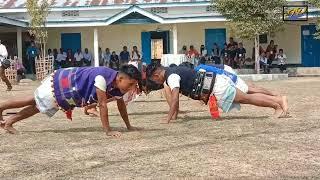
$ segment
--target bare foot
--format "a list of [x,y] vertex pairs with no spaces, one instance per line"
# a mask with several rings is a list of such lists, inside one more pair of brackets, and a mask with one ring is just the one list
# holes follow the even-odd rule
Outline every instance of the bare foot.
[[5,125],[6,122],[3,120],[1,121],[0,122],[0,128],[4,129]]
[[278,118],[282,118],[280,117],[283,116],[285,114],[283,109],[281,108],[279,108],[275,110],[274,117]]
[[91,116],[92,117],[99,117],[100,115],[100,113],[94,108],[90,109],[87,109],[85,112],[86,114]]
[[4,128],[8,133],[13,134],[18,134],[18,132],[15,128],[14,129],[12,125],[5,125]]

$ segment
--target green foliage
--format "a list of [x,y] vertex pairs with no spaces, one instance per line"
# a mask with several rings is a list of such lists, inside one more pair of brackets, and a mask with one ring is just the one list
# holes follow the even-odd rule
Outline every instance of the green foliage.
[[[309,0],[309,3],[318,8],[320,8],[320,0]],[[318,30],[316,34],[315,35],[316,38],[319,39],[320,39],[320,17],[318,17],[317,30]]]
[[42,48],[43,56],[44,58],[45,54],[45,45],[47,41],[48,37],[48,35],[46,27],[46,19],[48,15],[50,6],[49,2],[46,0],[27,0],[27,4],[26,5],[28,13],[30,16],[29,28],[29,33],[35,36],[36,40],[36,42],[40,44]]
[[245,39],[254,39],[258,35],[267,33],[274,32],[281,30],[283,26],[282,13],[282,7],[286,4],[286,0],[214,0],[214,4],[219,13],[221,14],[229,21],[228,24],[234,31],[237,37]]

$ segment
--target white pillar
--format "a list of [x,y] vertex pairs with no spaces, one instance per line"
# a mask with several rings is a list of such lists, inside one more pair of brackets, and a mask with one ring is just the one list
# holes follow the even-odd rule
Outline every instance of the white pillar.
[[97,67],[99,66],[99,52],[98,37],[98,29],[96,26],[94,29],[94,66]]
[[18,58],[21,59],[22,59],[22,30],[19,26],[17,29],[17,44]]
[[178,29],[177,31],[177,26],[175,23],[173,26],[173,52],[174,54],[178,54],[178,31],[177,33]]

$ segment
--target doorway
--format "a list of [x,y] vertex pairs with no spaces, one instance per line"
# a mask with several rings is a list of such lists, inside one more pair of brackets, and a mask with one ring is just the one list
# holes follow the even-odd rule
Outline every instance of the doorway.
[[303,25],[305,26],[301,26],[301,45],[302,61],[302,65],[305,67],[320,67],[320,40],[316,39],[315,39],[314,35],[316,32],[316,26],[314,25]]
[[169,31],[153,31],[149,32],[143,32],[141,33],[142,41],[142,51],[144,60],[148,65],[152,62],[158,62],[160,63],[162,55],[164,54],[168,54],[170,52],[169,37]]

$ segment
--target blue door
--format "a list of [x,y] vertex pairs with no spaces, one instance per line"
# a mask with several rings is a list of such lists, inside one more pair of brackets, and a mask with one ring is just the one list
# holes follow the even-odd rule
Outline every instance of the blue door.
[[206,29],[205,32],[205,44],[206,48],[208,51],[208,53],[211,53],[213,48],[213,44],[216,43],[217,43],[220,49],[223,49],[224,45],[225,42],[226,44],[226,29]]
[[147,63],[145,64],[150,64],[151,62],[151,32],[142,32],[141,35],[142,50],[143,62]]
[[79,33],[61,33],[61,49],[62,47],[65,52],[68,49],[72,49],[72,52],[74,53],[78,50],[76,49],[81,49],[81,34]]
[[302,65],[305,67],[320,67],[320,40],[318,40],[314,38],[314,34],[316,31],[316,26],[314,25],[303,25],[305,26],[301,26],[301,45],[302,61]]

